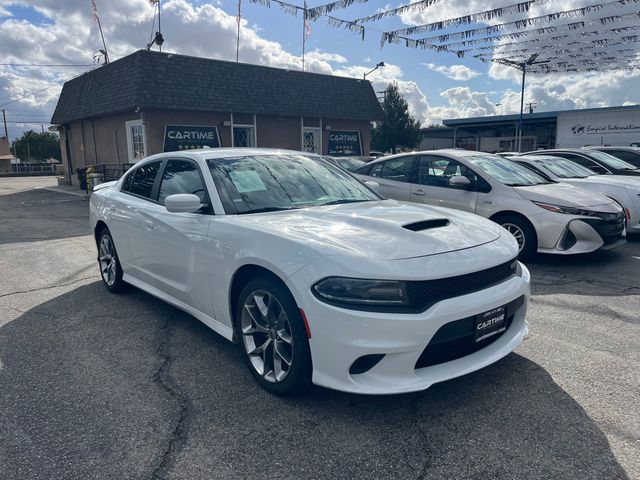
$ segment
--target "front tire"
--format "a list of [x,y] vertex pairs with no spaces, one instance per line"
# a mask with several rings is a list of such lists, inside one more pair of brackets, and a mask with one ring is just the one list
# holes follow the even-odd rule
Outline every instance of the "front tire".
[[114,241],[108,228],[104,227],[100,232],[98,239],[98,262],[103,283],[107,289],[112,293],[119,293],[125,291],[128,286],[123,280],[123,273],[117,253]]
[[238,337],[245,361],[253,377],[262,388],[276,395],[290,395],[300,393],[308,388],[311,383],[311,375],[312,371],[310,349],[305,326],[299,310],[291,294],[284,284],[277,279],[267,276],[260,276],[250,281],[241,291],[236,307],[236,324]]
[[493,220],[512,234],[518,243],[519,253],[519,259],[530,259],[537,251],[537,236],[533,227],[525,220],[523,218],[516,215],[501,215]]

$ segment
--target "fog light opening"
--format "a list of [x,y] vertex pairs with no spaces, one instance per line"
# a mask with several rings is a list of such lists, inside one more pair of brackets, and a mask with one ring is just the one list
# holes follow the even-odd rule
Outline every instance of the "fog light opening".
[[567,250],[573,247],[577,242],[577,240],[575,236],[572,231],[568,229],[566,233],[562,243],[563,246],[563,250]]
[[361,374],[365,373],[370,370],[376,365],[384,358],[385,354],[371,354],[360,357],[354,361],[349,370],[349,374],[354,375]]

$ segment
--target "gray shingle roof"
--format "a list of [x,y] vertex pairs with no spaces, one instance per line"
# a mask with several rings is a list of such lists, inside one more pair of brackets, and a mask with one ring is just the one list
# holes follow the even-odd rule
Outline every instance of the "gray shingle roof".
[[202,58],[142,50],[82,75],[65,83],[52,118],[52,123],[57,124],[136,109],[167,109],[265,114],[288,116],[300,116],[372,121],[381,117],[381,108],[370,83],[363,80]]

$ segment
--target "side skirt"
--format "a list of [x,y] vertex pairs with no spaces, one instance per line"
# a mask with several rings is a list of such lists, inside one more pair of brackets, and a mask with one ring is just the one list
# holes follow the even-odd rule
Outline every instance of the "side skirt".
[[167,303],[168,303],[198,319],[214,331],[228,340],[233,341],[233,329],[230,327],[221,323],[213,318],[156,288],[151,286],[144,282],[136,278],[124,273],[123,278],[124,281]]

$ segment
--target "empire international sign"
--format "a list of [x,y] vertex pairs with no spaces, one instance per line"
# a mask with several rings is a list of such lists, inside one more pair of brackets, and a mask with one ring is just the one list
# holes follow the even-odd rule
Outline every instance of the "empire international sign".
[[218,130],[216,126],[169,125],[166,125],[164,139],[164,152],[197,149],[201,149],[206,147],[215,148],[220,146]]

